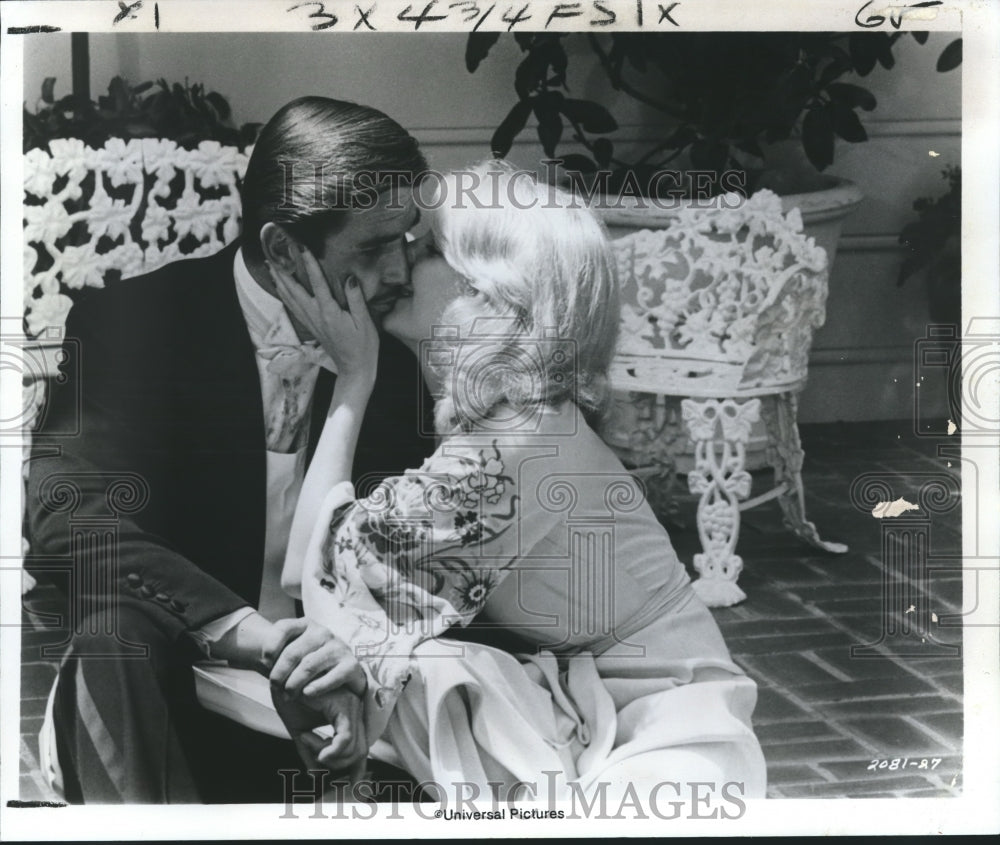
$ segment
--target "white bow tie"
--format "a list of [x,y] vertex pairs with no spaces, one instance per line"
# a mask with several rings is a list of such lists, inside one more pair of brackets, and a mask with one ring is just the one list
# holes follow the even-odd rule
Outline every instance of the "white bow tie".
[[263,338],[257,353],[267,363],[266,367],[267,371],[284,377],[292,377],[303,374],[313,367],[322,367],[336,374],[336,366],[332,360],[316,341],[300,342],[286,314],[283,312]]
[[283,377],[291,377],[302,373],[313,367],[322,367],[336,374],[336,368],[332,360],[316,342],[308,342],[304,344],[292,345],[272,345],[261,347],[258,351],[258,355],[267,362],[267,371]]

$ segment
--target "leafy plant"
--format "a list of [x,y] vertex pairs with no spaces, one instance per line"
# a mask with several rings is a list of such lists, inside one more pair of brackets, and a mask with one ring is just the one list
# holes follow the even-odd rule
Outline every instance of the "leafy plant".
[[901,287],[909,278],[922,271],[926,273],[930,285],[929,296],[932,317],[943,322],[958,323],[960,316],[961,290],[961,167],[949,166],[941,172],[949,186],[945,194],[936,198],[919,198],[912,205],[919,218],[907,224],[899,235],[899,241],[908,251],[899,271],[896,284]]
[[100,96],[97,102],[71,94],[55,99],[56,77],[49,77],[43,82],[40,99],[34,112],[24,109],[23,151],[37,148],[48,149],[49,140],[60,138],[79,138],[95,149],[113,137],[126,139],[152,137],[174,140],[183,148],[194,148],[203,140],[215,140],[222,144],[245,147],[255,139],[261,124],[249,122],[238,129],[231,123],[231,108],[225,97],[198,84],[169,84],[165,79],[130,86],[124,78],[117,76],[110,81],[107,95]]
[[[612,170],[612,189],[631,173],[642,188],[654,175],[673,163],[713,173],[712,192],[721,190],[719,175],[728,169],[746,172],[748,193],[754,189],[764,169],[765,145],[798,136],[807,160],[820,172],[833,162],[835,138],[855,143],[868,139],[857,112],[874,110],[877,99],[864,87],[840,80],[847,74],[868,75],[878,64],[888,69],[894,66],[893,46],[904,33],[754,32],[694,32],[686,33],[618,33],[609,35],[554,33],[514,34],[524,56],[515,71],[514,86],[518,99],[492,137],[492,151],[504,157],[533,114],[537,122],[537,136],[546,155],[555,158],[567,135],[582,150],[559,155],[568,171]],[[622,157],[609,135],[619,127],[612,113],[601,103],[571,97],[567,78],[568,66],[567,39],[585,39],[612,88],[660,114],[666,126],[662,137],[650,148],[630,159]],[[499,33],[471,33],[467,42],[466,67],[475,73],[500,37]],[[961,63],[961,39],[947,46],[937,65],[942,72]],[[914,39],[924,44],[928,33],[913,32]]]

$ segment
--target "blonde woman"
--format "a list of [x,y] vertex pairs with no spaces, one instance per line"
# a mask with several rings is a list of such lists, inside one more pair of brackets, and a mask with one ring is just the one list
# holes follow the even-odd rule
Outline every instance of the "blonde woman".
[[[755,684],[735,665],[709,612],[692,592],[684,568],[637,486],[596,432],[608,398],[607,372],[618,330],[618,287],[606,234],[591,212],[567,194],[495,162],[440,183],[430,232],[410,245],[412,296],[398,301],[383,328],[413,347],[438,398],[435,416],[440,447],[420,468],[385,481],[369,496],[357,499],[349,482],[352,451],[372,383],[378,338],[356,286],[347,285],[347,310],[332,301],[317,263],[304,251],[301,259],[316,298],[304,293],[287,273],[274,270],[279,287],[315,318],[315,333],[338,363],[339,377],[327,422],[302,491],[286,559],[283,586],[302,598],[307,616],[327,626],[350,646],[364,673],[363,746],[401,766],[419,781],[474,783],[485,794],[522,785],[522,795],[565,797],[575,790],[649,791],[666,782],[731,784],[741,798],[764,796],[764,761],[750,721],[756,698]],[[324,694],[344,683],[350,659],[336,666],[302,667],[281,679],[289,696]],[[332,768],[346,746],[335,738],[316,758]],[[478,643],[469,631],[503,636],[505,651]],[[460,640],[448,632],[466,627]]]

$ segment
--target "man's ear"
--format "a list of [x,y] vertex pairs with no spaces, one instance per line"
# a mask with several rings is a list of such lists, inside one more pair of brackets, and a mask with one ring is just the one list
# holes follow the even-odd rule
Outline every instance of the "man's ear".
[[261,248],[265,259],[272,264],[298,279],[298,264],[296,256],[301,251],[301,247],[295,239],[281,226],[273,222],[267,222],[262,227],[259,235]]

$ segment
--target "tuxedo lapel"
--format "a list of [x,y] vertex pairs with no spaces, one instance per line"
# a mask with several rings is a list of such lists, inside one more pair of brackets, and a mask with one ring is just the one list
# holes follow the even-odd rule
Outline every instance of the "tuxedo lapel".
[[175,313],[173,320],[178,340],[172,351],[173,383],[173,442],[178,465],[176,483],[186,489],[184,527],[180,530],[193,549],[233,562],[223,579],[255,606],[259,596],[267,515],[265,434],[261,390],[254,350],[236,292],[233,268],[235,245],[202,262],[179,265],[176,291],[180,294],[172,301],[185,304],[184,313]]
[[254,350],[238,299],[232,269],[233,248],[228,248],[205,262],[196,274],[189,271],[184,293],[173,298],[178,310],[173,319],[178,331],[178,341],[171,350],[176,382],[184,395],[179,395],[180,425],[193,425],[204,449],[253,450],[261,453],[261,468],[265,445],[262,397]]

